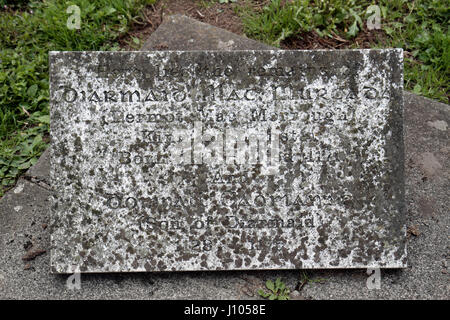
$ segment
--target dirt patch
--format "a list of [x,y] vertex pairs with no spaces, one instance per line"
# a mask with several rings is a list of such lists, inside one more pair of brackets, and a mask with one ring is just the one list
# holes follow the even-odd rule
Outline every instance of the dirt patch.
[[341,37],[335,34],[330,37],[320,37],[315,31],[304,33],[288,38],[281,42],[280,48],[284,49],[301,49],[305,50],[320,49],[335,49],[364,48],[372,48],[374,44],[385,39],[385,33],[380,30],[369,30],[365,28],[353,39],[349,40]]

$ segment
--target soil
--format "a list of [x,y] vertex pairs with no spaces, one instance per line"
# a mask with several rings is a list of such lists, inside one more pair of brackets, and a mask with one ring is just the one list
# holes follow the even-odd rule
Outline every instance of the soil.
[[[244,35],[244,28],[237,9],[240,5],[237,3],[228,3],[220,4],[218,0],[215,3],[209,0],[160,0],[154,5],[150,5],[145,8],[143,13],[144,19],[134,24],[126,36],[120,39],[120,45],[122,49],[129,50],[134,50],[139,49],[132,43],[132,37],[138,38],[143,42],[149,37],[151,33],[157,29],[166,15],[181,14],[240,35]],[[301,34],[289,38],[283,41],[280,45],[281,49],[300,49],[304,50],[313,49],[331,49],[362,48],[368,48],[373,47],[373,44],[384,39],[384,32],[377,30],[369,30],[365,29],[358,33],[357,37],[351,40],[344,39],[335,34],[332,38],[326,37],[322,38],[314,31]],[[246,4],[258,11],[267,4],[271,0],[254,0]]]
[[370,30],[365,29],[360,31],[354,39],[348,40],[335,35],[331,38],[327,37],[321,37],[314,31],[298,35],[294,37],[288,38],[281,43],[280,47],[283,49],[301,49],[305,50],[316,49],[338,49],[361,48],[359,49],[368,48],[372,48],[373,44],[384,39],[384,32],[377,30]]

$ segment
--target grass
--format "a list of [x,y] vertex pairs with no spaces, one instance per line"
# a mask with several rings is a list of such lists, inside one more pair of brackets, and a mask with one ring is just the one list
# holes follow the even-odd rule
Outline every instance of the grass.
[[267,280],[265,284],[267,290],[260,289],[257,291],[260,296],[264,298],[266,298],[270,300],[289,300],[290,298],[289,294],[290,290],[286,287],[285,283],[280,279],[282,278],[277,278],[275,282],[271,281],[272,280]]
[[[133,23],[138,21],[140,9],[147,4],[154,3],[156,0],[98,0],[94,1],[82,0],[12,1],[0,0],[3,9],[0,13],[0,197],[9,188],[13,186],[18,176],[35,163],[48,144],[49,120],[49,90],[48,67],[48,51],[55,50],[65,51],[100,50],[119,50],[117,39],[124,35]],[[67,24],[70,14],[65,11],[71,4],[80,7],[81,19],[80,29],[68,29]]]
[[279,46],[280,42],[291,36],[294,36],[302,32],[316,31],[321,36],[332,36],[333,33],[343,33],[349,37],[355,36],[362,24],[361,14],[364,6],[368,5],[370,1],[346,0],[331,0],[327,1],[317,0],[295,0],[291,2],[280,0],[273,0],[259,12],[246,11],[243,16],[243,20],[246,34],[251,37],[275,46]]
[[[376,2],[380,13],[381,27],[384,34],[383,40],[373,44],[373,47],[401,47],[406,51],[405,60],[405,88],[418,94],[444,102],[449,104],[450,58],[450,40],[449,25],[450,11],[447,0],[382,0]],[[368,32],[364,27],[366,22],[374,13],[367,10],[376,1],[362,0],[295,0],[289,1],[273,0],[260,10],[252,10],[250,6],[243,4],[241,9],[246,35],[274,46],[280,46],[281,42],[290,37],[300,37],[307,32],[315,32],[321,37],[354,39],[360,32]]]

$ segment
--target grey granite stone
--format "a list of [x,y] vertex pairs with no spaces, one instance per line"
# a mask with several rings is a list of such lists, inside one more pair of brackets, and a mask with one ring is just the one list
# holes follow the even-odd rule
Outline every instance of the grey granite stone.
[[28,177],[33,177],[38,178],[43,180],[48,179],[50,171],[50,148],[47,148],[40,157],[37,163],[30,168],[26,173],[27,178]]
[[43,153],[40,157],[37,163],[33,166],[24,174],[23,178],[40,186],[49,190],[50,190],[50,183],[49,179],[50,175],[50,153],[51,147],[48,147]]
[[[24,246],[31,239],[37,239],[36,247],[50,251],[50,239],[49,228],[44,229],[40,223],[47,224],[49,218],[48,191],[32,183],[22,180],[0,200],[0,299],[258,299],[257,289],[262,288],[266,280],[281,277],[291,291],[298,287],[301,296],[314,299],[448,299],[450,292],[448,281],[448,239],[450,220],[448,213],[449,167],[449,141],[450,106],[405,92],[405,173],[407,216],[407,226],[417,226],[420,234],[408,236],[408,269],[381,270],[381,285],[379,290],[369,290],[366,285],[367,277],[366,270],[280,271],[234,271],[108,274],[86,274],[81,276],[81,289],[69,290],[66,285],[69,276],[50,274],[50,257],[48,252],[29,262],[30,268],[23,270],[25,265],[21,258],[27,253]],[[180,31],[179,44],[192,38],[189,32],[184,32],[184,25],[170,24],[174,34]],[[424,159],[432,159],[430,152],[435,157],[434,174],[429,177],[423,173],[431,167]],[[302,286],[300,280],[304,278],[305,271],[311,280]],[[187,19],[186,24],[196,23],[191,19]],[[152,43],[152,35],[148,41]]]
[[402,50],[388,50],[287,51],[56,52],[50,52],[52,161],[51,184],[56,192],[52,209],[52,268],[56,273],[93,272],[325,268],[406,267],[405,226],[404,219]]
[[142,46],[141,51],[166,50],[273,50],[275,49],[260,42],[240,36],[222,29],[198,21],[182,15],[172,15],[165,17],[164,21]]

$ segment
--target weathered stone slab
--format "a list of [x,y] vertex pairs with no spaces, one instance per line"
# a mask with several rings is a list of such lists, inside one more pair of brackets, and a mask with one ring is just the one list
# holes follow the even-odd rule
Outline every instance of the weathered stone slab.
[[274,48],[257,41],[232,33],[228,31],[190,18],[183,15],[175,14],[164,18],[164,22],[154,31],[149,39],[142,46],[141,51],[164,50],[260,50],[273,50]]
[[165,52],[54,52],[50,53],[52,154],[51,183],[56,192],[52,208],[52,272],[69,273],[77,269],[84,272],[256,269],[402,267],[406,266],[405,229],[404,224],[402,50],[305,51]]

